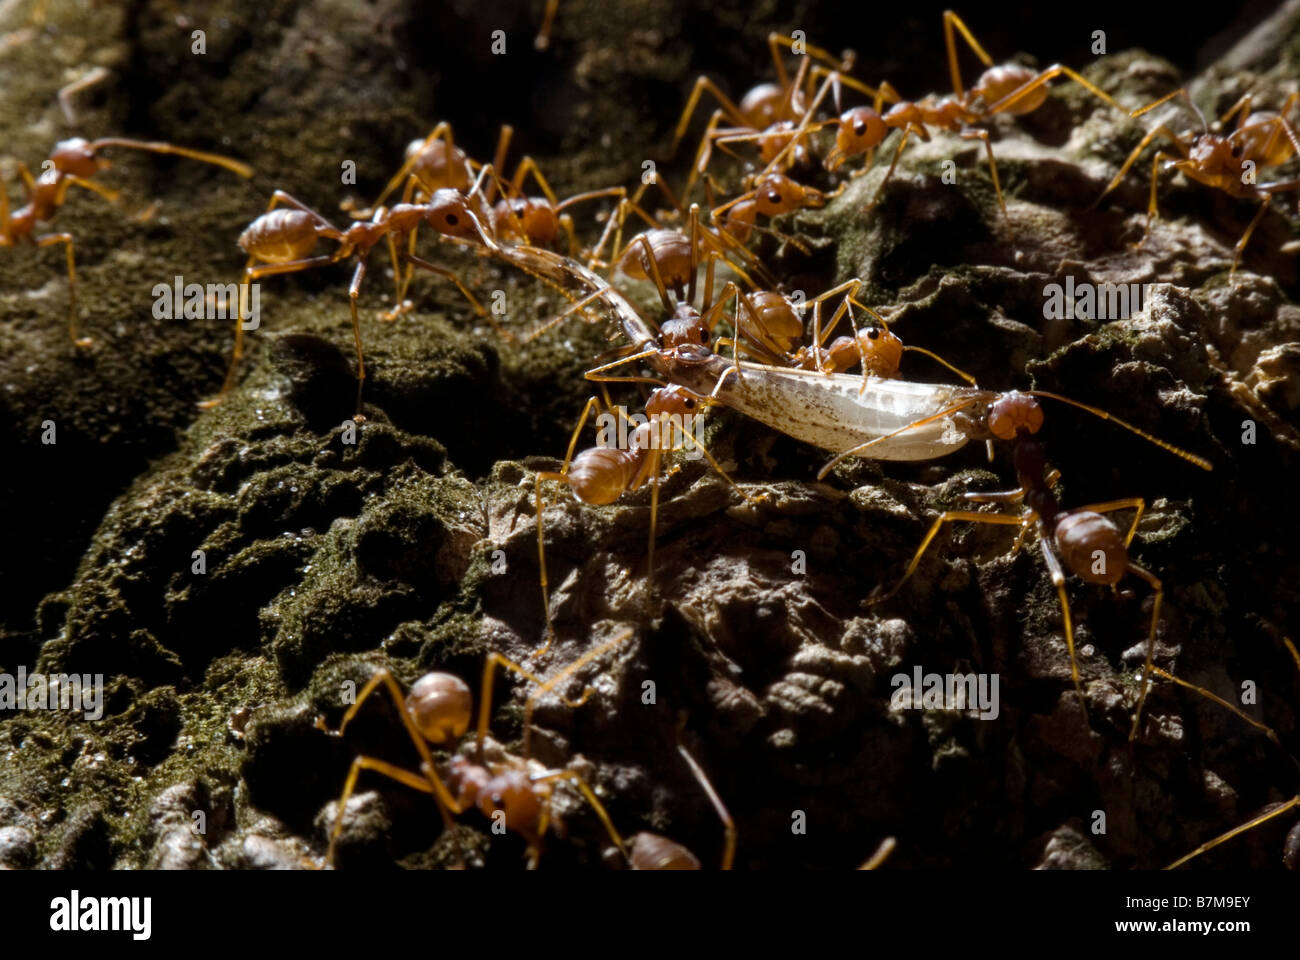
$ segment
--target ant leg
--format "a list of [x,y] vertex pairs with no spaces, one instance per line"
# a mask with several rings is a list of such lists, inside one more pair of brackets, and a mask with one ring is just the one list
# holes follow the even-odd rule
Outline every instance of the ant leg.
[[949,511],[940,515],[934,522],[910,562],[903,576],[893,588],[883,595],[869,598],[868,604],[874,605],[892,598],[917,569],[924,554],[944,524],[955,522],[970,522],[1012,526],[1023,526],[1026,522],[1024,518],[1009,514],[987,513],[967,511]]
[[1146,657],[1141,688],[1129,737],[1130,742],[1134,741],[1139,728],[1141,714],[1149,688],[1152,671],[1158,620],[1163,598],[1163,589],[1161,581],[1151,573],[1129,560],[1127,570],[1145,580],[1150,584],[1154,592],[1152,616],[1149,632]]
[[964,94],[957,57],[955,39],[953,31],[954,26],[959,31],[970,47],[986,68],[994,67],[994,61],[978,42],[965,24],[955,12],[948,10],[943,13],[943,28],[950,72],[954,93],[960,101]]
[[578,773],[570,770],[554,770],[534,775],[530,779],[533,783],[550,782],[561,780],[570,781],[577,787],[600,820],[615,846],[626,859],[627,849],[623,839],[616,829],[608,812],[593,790]]
[[325,864],[333,866],[336,843],[342,829],[347,802],[353,793],[360,773],[364,770],[371,770],[384,775],[408,787],[433,796],[443,817],[445,828],[450,831],[454,828],[454,824],[437,791],[428,780],[381,759],[363,755],[354,758],[345,783],[343,792],[338,802],[338,809],[330,835]]
[[[584,666],[625,642],[635,633],[630,627],[607,641],[588,651],[543,681],[531,678],[538,686],[526,699],[524,714],[524,734],[521,754],[526,760],[530,755],[532,720],[536,706],[540,699],[571,677]],[[584,705],[596,691],[588,685],[577,700],[572,700],[557,693],[558,698],[567,706],[576,709]],[[503,666],[515,668],[513,664],[498,658]]]
[[148,142],[122,138],[102,138],[89,143],[89,150],[96,154],[105,147],[121,147],[155,153],[181,156],[221,167],[247,179],[253,175],[253,168],[247,164],[221,155],[191,149],[164,142]]
[[357,375],[358,387],[357,392],[355,421],[359,423],[364,422],[364,416],[361,411],[361,402],[362,390],[366,376],[364,362],[357,305],[361,284],[364,278],[366,271],[365,259],[363,254],[359,260],[349,287],[349,299],[356,351],[358,362]]
[[537,34],[534,39],[534,46],[537,51],[544,51],[548,49],[550,42],[550,32],[558,10],[559,0],[546,0],[542,23]]
[[[415,166],[434,142],[440,139],[444,141],[447,158],[450,162],[456,156],[451,125],[445,121],[436,125],[423,141],[418,150],[411,151],[402,165],[390,180],[377,200],[373,204],[371,209],[382,204],[392,192],[403,186]],[[366,218],[371,211],[359,211],[353,214],[359,218]]]
[[75,271],[74,244],[72,235],[68,233],[47,235],[36,239],[37,247],[44,247],[59,243],[65,244],[66,261],[69,283],[69,335],[74,346],[82,348],[88,347],[93,343],[92,339],[79,337]]
[[[1252,95],[1248,92],[1236,101],[1231,108],[1219,118],[1218,122],[1221,126],[1227,124],[1235,115],[1240,114],[1238,128],[1245,126],[1251,112]],[[1285,107],[1279,112],[1279,116],[1284,115],[1287,108]]]
[[876,206],[886,184],[893,174],[900,156],[907,143],[911,131],[910,127],[903,130],[899,143],[889,168],[884,178],[879,185],[871,201],[863,208],[863,212],[867,212]]
[[567,473],[577,441],[593,407],[599,410],[599,399],[593,396],[588,400],[572,435],[561,471],[557,473],[550,471],[537,472],[535,479],[535,494],[540,584],[542,590],[547,641],[533,656],[538,656],[548,648],[554,635],[549,599],[549,589],[544,547],[544,507],[541,484],[543,480],[556,480],[566,484],[570,482]]
[[[502,124],[492,165],[493,171],[500,171],[504,172],[506,155],[514,132],[513,127],[509,124]],[[484,192],[484,200],[491,207],[499,189],[504,200],[511,196],[502,186],[494,173]]]
[[892,852],[896,845],[896,840],[892,837],[886,837],[880,844],[871,857],[858,868],[860,870],[875,870],[879,868]]
[[[1076,655],[1073,628],[1065,586],[1065,578],[1060,564],[1047,540],[1040,538],[1040,546],[1062,609],[1065,636],[1073,684],[1086,708],[1081,684]],[[1153,620],[1152,641],[1154,641],[1154,622]]]
[[454,271],[437,265],[418,257],[403,253],[401,259],[413,265],[443,277],[451,281],[466,299],[479,317],[488,316],[499,333],[508,341],[513,339],[512,335],[498,327],[494,318],[482,305],[467,288]]
[[1246,230],[1235,246],[1234,251],[1234,256],[1229,276],[1229,282],[1231,283],[1242,256],[1251,236],[1271,205],[1272,193],[1266,193],[1264,201],[1251,221]]
[[708,78],[700,75],[697,79],[678,122],[670,148],[669,155],[675,153],[684,135],[702,94],[706,91],[712,94],[721,107],[727,118],[736,126],[745,127],[749,126],[738,106]]
[[708,798],[724,827],[724,848],[720,870],[732,870],[737,840],[737,832],[734,820],[704,771],[685,746],[679,743],[678,750],[687,763],[696,779]]
[[75,185],[91,191],[101,196],[111,204],[117,205],[120,198],[120,191],[110,189],[92,181],[70,175],[65,178],[63,189],[65,192],[68,186]]
[[1178,137],[1164,126],[1160,125],[1149,131],[1129,155],[1120,169],[1112,179],[1099,197],[1088,209],[1094,209],[1099,205],[1102,199],[1119,185],[1145,148],[1158,136],[1163,135],[1176,145],[1183,156],[1187,156],[1187,147]]
[[1253,718],[1236,705],[1205,688],[1182,679],[1158,667],[1152,667],[1153,674],[1173,682],[1177,685],[1191,690],[1229,710],[1249,724],[1260,730],[1282,751],[1286,753],[1286,749],[1277,733],[1272,728]]
[[1164,869],[1173,870],[1205,852],[1290,810],[1300,807],[1300,794],[1266,812],[1201,845],[1195,850],[1179,859]]
[[1006,218],[1007,212],[1005,200],[1001,189],[994,156],[989,139],[988,131],[981,129],[970,129],[961,131],[960,136],[964,139],[977,139],[982,140],[986,151],[990,173],[1002,214]]
[[78,123],[71,97],[101,82],[110,75],[110,71],[101,66],[96,66],[79,79],[62,87],[58,92],[58,99],[69,126],[75,127]]
[[[323,718],[317,718],[316,727],[332,737],[342,737],[348,725],[372,693],[382,685],[389,695],[414,746],[421,759],[421,769],[427,775],[421,786],[435,796],[447,827],[452,827],[451,815],[462,813],[461,809],[436,773],[427,741],[418,729],[406,706],[405,698],[394,677],[386,668],[380,668],[371,676],[345,714],[338,730],[332,731],[326,726]],[[345,789],[340,805],[340,815],[351,790]],[[355,776],[349,775],[349,786],[355,783]]]
[[511,196],[523,196],[522,187],[528,173],[532,173],[534,179],[542,191],[544,196],[553,207],[558,205],[558,201],[552,189],[541,172],[535,160],[530,156],[525,156],[520,162],[510,183]]
[[1104,513],[1128,509],[1135,509],[1135,514],[1124,540],[1126,550],[1131,543],[1145,509],[1145,500],[1139,497],[1135,497],[1082,506],[1076,512],[1087,511],[1098,513]]
[[236,311],[235,339],[230,362],[223,384],[216,397],[202,401],[197,405],[202,409],[210,409],[216,407],[234,386],[243,352],[244,331],[243,320],[248,297],[249,281],[249,274],[256,260],[251,255],[245,265],[240,285],[239,299]]
[[[1054,64],[988,108],[989,115],[1010,111],[1014,114],[1028,113],[1031,109],[1012,110],[1016,104],[1058,76],[1064,76],[1078,84],[1117,110],[1129,112],[1103,90],[1073,70],[1061,64]],[[1033,108],[1039,106],[1040,100]]]
[[[549,691],[554,684],[543,680],[525,668],[493,651],[486,659],[481,687],[479,716],[476,732],[476,749],[478,757],[482,760],[484,743],[488,730],[496,666],[511,671],[538,686],[539,691],[530,697],[529,704],[533,703],[538,695]],[[525,716],[523,757],[527,759],[529,754],[531,707]],[[595,690],[588,687],[577,701],[561,697],[565,704],[575,709],[581,707]],[[566,675],[573,671],[567,669],[560,674]],[[580,666],[587,660],[580,660],[576,666]]]

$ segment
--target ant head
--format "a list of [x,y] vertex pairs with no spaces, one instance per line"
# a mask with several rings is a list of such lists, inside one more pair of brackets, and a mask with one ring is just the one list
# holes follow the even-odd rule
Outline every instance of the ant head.
[[845,158],[862,153],[878,145],[890,131],[878,112],[869,107],[861,106],[845,111],[839,118],[835,150]]
[[470,688],[458,677],[449,673],[432,672],[423,676],[412,685],[406,700],[407,709],[421,734],[432,744],[450,743],[467,732],[472,712],[472,698]]
[[773,172],[764,174],[754,183],[753,194],[757,212],[767,216],[776,216],[802,207],[805,196],[805,189],[783,174]]
[[454,189],[443,188],[434,191],[427,205],[426,221],[436,230],[445,235],[464,238],[476,238],[475,218],[466,198]]
[[892,377],[897,374],[904,349],[901,339],[886,328],[871,326],[860,331],[858,337],[864,359],[865,369],[867,373],[882,377]]
[[107,162],[99,159],[88,141],[82,138],[71,138],[57,143],[49,156],[56,170],[62,174],[86,178],[91,177],[103,167],[107,166]]
[[704,404],[703,399],[680,385],[675,384],[664,387],[656,388],[651,394],[646,403],[645,409],[648,416],[652,417],[662,414],[675,415],[685,417],[699,412]]
[[[1017,64],[1005,64],[990,68],[981,75],[971,93],[990,107],[1036,78],[1036,70]],[[1048,90],[1045,83],[1009,107],[1005,112],[1016,115],[1028,114],[1039,108],[1046,101]]]
[[709,341],[709,331],[698,312],[689,303],[678,303],[672,317],[661,325],[660,348],[667,350],[675,350],[685,345],[707,345]]
[[1035,398],[1019,392],[1011,392],[1002,396],[990,406],[988,417],[988,426],[991,433],[999,439],[1012,440],[1022,433],[1031,434],[1037,433],[1045,420],[1041,407]]

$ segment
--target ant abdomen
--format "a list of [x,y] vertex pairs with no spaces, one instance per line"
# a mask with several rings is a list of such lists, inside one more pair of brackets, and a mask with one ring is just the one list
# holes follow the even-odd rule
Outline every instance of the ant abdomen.
[[1128,556],[1123,534],[1114,524],[1100,514],[1089,511],[1077,511],[1064,514],[1056,524],[1054,534],[1057,546],[1067,567],[1088,582],[1114,586],[1128,570]]
[[741,328],[743,334],[749,334],[745,327],[751,325],[771,340],[782,353],[789,353],[804,334],[804,324],[797,316],[791,303],[784,295],[774,291],[760,290],[750,295],[748,299],[755,311],[751,315],[747,309],[742,315]]
[[700,861],[685,847],[660,835],[648,832],[639,832],[633,837],[629,857],[629,862],[634,870],[701,870]]
[[[1037,78],[1037,71],[1017,64],[1004,64],[987,69],[980,77],[971,93],[991,106]],[[1048,86],[1042,85],[1002,111],[1016,115],[1028,114],[1039,108],[1047,100]]]
[[458,677],[450,673],[433,672],[424,675],[413,684],[406,699],[408,710],[420,733],[433,745],[454,742],[468,730],[472,709],[472,696],[469,686]]
[[239,236],[238,244],[244,251],[262,261],[270,263],[283,263],[301,259],[311,252],[318,240],[317,221],[309,214],[297,209],[282,207],[270,211],[256,218]]
[[575,495],[584,503],[595,505],[607,505],[617,500],[630,486],[640,465],[642,449],[636,446],[636,440],[645,439],[648,450],[648,424],[642,424],[633,435],[634,439],[632,450],[598,447],[583,450],[574,457],[567,476]]

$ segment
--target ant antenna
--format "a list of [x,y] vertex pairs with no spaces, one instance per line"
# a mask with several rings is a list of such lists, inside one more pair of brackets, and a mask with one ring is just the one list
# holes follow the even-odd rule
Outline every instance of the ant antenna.
[[1028,395],[1050,398],[1086,411],[1101,419],[1109,421],[1139,436],[1157,446],[1207,471],[1211,471],[1213,467],[1209,461],[1159,438],[1103,410],[1060,395],[1045,391],[1031,390],[1022,392]]

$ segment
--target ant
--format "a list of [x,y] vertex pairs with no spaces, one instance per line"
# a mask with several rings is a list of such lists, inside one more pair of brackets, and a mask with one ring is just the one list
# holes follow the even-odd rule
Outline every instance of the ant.
[[78,186],[98,194],[115,204],[120,194],[90,179],[111,164],[99,154],[103,149],[118,147],[181,156],[222,167],[245,178],[252,177],[253,169],[244,163],[219,155],[190,149],[163,142],[149,142],[120,138],[103,138],[91,141],[78,137],[58,142],[42,165],[43,173],[36,179],[21,160],[17,166],[26,191],[25,204],[11,214],[6,187],[0,182],[0,247],[13,247],[23,240],[34,242],[37,247],[64,244],[69,284],[69,335],[75,347],[91,346],[92,339],[79,336],[73,235],[65,232],[35,236],[39,223],[51,221],[65,201],[69,186]]
[[[1129,737],[1131,742],[1136,736],[1152,673],[1156,633],[1164,589],[1159,578],[1130,559],[1129,547],[1145,509],[1145,500],[1139,496],[1063,510],[1052,489],[1061,476],[1058,470],[1048,470],[1044,445],[1034,437],[1043,425],[1044,413],[1036,398],[1043,397],[1063,402],[1113,423],[1208,471],[1213,467],[1208,461],[1158,438],[1098,408],[1046,391],[1014,391],[1002,394],[978,391],[939,413],[835,456],[818,474],[819,481],[844,457],[861,454],[875,443],[982,402],[984,426],[994,438],[1013,441],[1012,459],[1019,487],[1008,491],[964,494],[966,500],[977,503],[1025,503],[1021,514],[945,511],[935,520],[895,587],[869,601],[873,605],[892,598],[917,569],[927,548],[947,522],[968,522],[1020,527],[1012,552],[1018,551],[1026,534],[1036,525],[1040,547],[1060,603],[1073,684],[1081,697],[1082,691],[1065,582],[1066,570],[1091,583],[1114,587],[1128,572],[1148,582],[1154,596],[1142,684]],[[1103,514],[1128,509],[1136,511],[1126,534]]]
[[[407,159],[370,209],[358,210],[348,202],[342,207],[360,220],[369,218],[404,181],[402,203],[425,202],[439,189],[453,190],[481,200],[480,219],[495,240],[549,247],[557,243],[561,230],[566,234],[570,256],[577,256],[577,235],[572,218],[564,210],[574,204],[609,196],[626,197],[626,189],[619,187],[590,191],[559,201],[534,159],[526,155],[519,163],[512,178],[505,175],[504,163],[514,131],[509,124],[501,126],[493,162],[488,168],[476,164],[455,145],[450,123],[442,122],[422,140],[415,140],[407,147]],[[398,286],[397,305],[390,318],[408,307],[405,298],[415,267],[410,264]],[[522,190],[530,172],[543,196],[526,196]],[[410,231],[408,253],[415,255],[417,230]],[[479,171],[477,181],[472,170],[478,165]],[[499,189],[502,199],[495,199]],[[512,338],[504,331],[500,331],[508,339]]]
[[[320,717],[316,726],[331,736],[341,737],[368,697],[381,687],[387,691],[421,760],[419,774],[378,758],[362,755],[354,758],[340,798],[325,862],[332,866],[347,804],[361,772],[370,769],[413,789],[433,795],[447,830],[455,828],[452,818],[474,806],[527,841],[528,866],[535,869],[540,853],[540,842],[553,819],[550,808],[553,783],[569,779],[585,797],[619,850],[626,850],[608,814],[590,786],[573,770],[535,770],[539,765],[530,760],[532,715],[537,702],[587,664],[625,641],[634,633],[630,628],[578,658],[544,681],[523,667],[494,652],[487,656],[481,685],[478,721],[472,751],[460,750],[449,759],[445,777],[439,775],[429,746],[452,745],[468,731],[472,713],[472,695],[469,686],[455,674],[434,671],[419,678],[405,697],[392,673],[382,667],[374,673],[345,714],[337,731],[331,731]],[[490,760],[485,752],[495,669],[499,666],[537,685],[525,704],[522,750],[517,756],[502,749]],[[571,708],[580,708],[595,691],[589,686],[577,700],[562,698]]]
[[[535,478],[535,492],[540,585],[549,646],[554,633],[545,556],[542,483],[551,480],[567,484],[580,502],[592,505],[609,505],[625,493],[634,492],[649,483],[651,488],[650,515],[646,571],[653,571],[660,481],[660,466],[665,452],[675,449],[687,441],[705,457],[716,472],[752,505],[762,499],[746,493],[730,477],[685,425],[711,402],[678,385],[662,385],[653,390],[645,404],[645,421],[633,426],[626,447],[598,445],[573,454],[578,439],[593,409],[600,410],[599,398],[589,397],[573,434],[560,471],[539,471]],[[605,381],[637,381],[661,383],[646,377],[604,377],[590,370],[587,378]],[[627,419],[605,399],[611,417]],[[692,321],[682,316],[677,321],[683,328]],[[616,361],[619,365],[631,361],[634,357]]]
[[[626,448],[601,444],[574,454],[579,436],[593,410],[600,412],[600,398],[589,397],[571,438],[560,472],[540,471],[534,480],[538,535],[539,575],[549,645],[553,632],[544,544],[542,483],[547,479],[566,483],[581,502],[598,506],[612,503],[626,492],[634,492],[650,482],[651,494],[647,571],[653,571],[658,505],[660,466],[664,453],[688,441],[748,503],[761,501],[739,488],[685,424],[713,402],[682,386],[647,377],[610,376],[606,371],[657,354],[683,362],[696,362],[712,353],[708,346],[712,327],[726,300],[712,303],[713,261],[708,259],[702,312],[692,305],[699,265],[698,245],[688,243],[683,255],[688,278],[670,272],[680,298],[683,285],[691,290],[684,301],[672,302],[648,240],[640,238],[647,250],[646,263],[669,316],[657,329],[657,343],[631,348],[640,351],[587,371],[585,378],[602,383],[617,382],[651,383],[655,386],[645,404],[646,420],[628,432]],[[547,328],[605,295],[607,288],[594,273],[587,282],[594,289],[546,324]],[[606,398],[605,406],[621,427],[625,418]]]
[[1300,178],[1263,184],[1254,182],[1257,168],[1279,166],[1300,153],[1300,142],[1286,115],[1300,98],[1298,93],[1290,93],[1279,112],[1251,112],[1251,94],[1244,95],[1217,123],[1220,127],[1237,116],[1237,126],[1227,135],[1210,131],[1204,116],[1185,89],[1180,88],[1131,113],[1134,119],[1180,95],[1201,119],[1202,131],[1199,135],[1187,130],[1180,137],[1161,123],[1146,134],[1098,199],[1097,203],[1118,186],[1145,148],[1158,136],[1164,136],[1175,146],[1178,156],[1158,150],[1153,159],[1146,229],[1142,238],[1134,247],[1140,247],[1149,237],[1153,220],[1158,217],[1157,190],[1161,161],[1167,159],[1166,169],[1179,170],[1191,179],[1239,199],[1262,200],[1260,207],[1235,246],[1229,279],[1233,278],[1249,239],[1271,205],[1274,194],[1300,190]]
[[[1194,850],[1170,864],[1166,869],[1173,870],[1206,852],[1236,837],[1300,807],[1300,793],[1288,800],[1273,805],[1262,813],[1199,846]],[[1189,682],[1159,668],[1153,668],[1155,674],[1222,706],[1264,733],[1275,745],[1285,753],[1293,765],[1300,769],[1300,761],[1287,751],[1275,730],[1252,717],[1236,705],[1205,688]],[[1300,869],[1300,821],[1287,832],[1283,847],[1283,862],[1288,869]],[[1290,638],[1283,637],[1283,642],[1296,667],[1300,672],[1300,652]]]
[[[944,11],[944,30],[953,89],[953,96],[928,95],[917,101],[904,100],[886,80],[876,91],[850,77],[830,74],[813,100],[801,126],[801,133],[829,89],[834,90],[838,110],[841,82],[875,99],[874,106],[853,107],[835,118],[807,128],[812,131],[826,125],[836,126],[836,144],[825,160],[826,169],[833,171],[855,155],[866,154],[868,162],[852,176],[859,176],[869,168],[874,151],[895,128],[902,132],[889,168],[866,209],[875,207],[911,135],[930,141],[929,126],[954,133],[965,139],[982,141],[999,206],[1005,217],[1006,206],[987,129],[970,126],[1005,111],[1019,116],[1037,110],[1046,100],[1046,84],[1058,76],[1066,76],[1115,108],[1124,109],[1101,89],[1067,66],[1056,64],[1039,73],[1018,64],[996,65],[955,12]],[[954,26],[987,68],[970,89],[963,88],[957,60]],[[893,104],[884,114],[880,112],[886,100]]]
[[[243,320],[249,284],[260,277],[298,272],[356,257],[358,262],[348,291],[357,357],[357,422],[364,420],[360,408],[365,372],[357,304],[369,252],[381,240],[387,240],[401,303],[402,288],[399,260],[450,279],[480,317],[488,313],[454,272],[397,248],[421,223],[428,223],[450,240],[498,249],[464,195],[451,188],[434,189],[427,203],[400,203],[391,208],[377,207],[369,220],[357,220],[341,231],[315,210],[283,191],[275,190],[266,210],[242,232],[237,243],[249,256],[243,271],[232,360],[224,383],[217,397],[202,404],[207,407],[216,406],[233,386],[243,350]],[[334,240],[339,246],[330,254],[310,256],[320,239]],[[479,179],[492,172],[490,167],[484,167]],[[400,310],[384,315],[391,320]]]
[[[526,839],[528,868],[537,867],[542,839],[555,818],[551,810],[554,783],[567,779],[580,791],[632,869],[700,869],[700,863],[687,848],[655,833],[642,832],[625,842],[595,791],[577,772],[567,769],[545,769],[530,759],[532,716],[538,700],[559,687],[585,665],[625,642],[635,632],[629,629],[589,651],[545,680],[495,652],[488,654],[481,683],[478,720],[472,748],[461,747],[448,761],[445,777],[439,775],[430,748],[453,744],[468,732],[472,714],[472,695],[469,686],[455,674],[431,672],[418,679],[405,697],[392,673],[383,667],[371,676],[335,731],[330,730],[321,716],[315,725],[330,736],[341,737],[368,697],[382,687],[388,694],[421,760],[419,774],[375,757],[361,755],[354,758],[340,798],[326,856],[326,865],[332,865],[347,806],[361,772],[371,769],[413,789],[433,796],[448,831],[454,829],[453,819],[472,807]],[[511,671],[537,686],[525,703],[521,753],[511,754],[487,737],[496,667]],[[721,868],[730,869],[735,854],[735,824],[704,772],[684,746],[677,746],[724,824],[726,840]],[[574,710],[581,707],[595,691],[587,686],[578,699],[559,698]]]
[[[857,277],[851,279],[798,306],[783,294],[773,291],[757,291],[747,294],[731,283],[724,291],[723,302],[731,295],[745,308],[736,310],[735,327],[739,340],[723,338],[717,344],[731,343],[735,348],[742,340],[747,350],[769,365],[786,365],[828,374],[845,373],[861,363],[865,390],[866,377],[894,378],[898,376],[903,352],[910,350],[927,355],[974,386],[975,379],[925,348],[905,345],[880,314],[854,299],[863,284]],[[812,344],[795,347],[805,334],[804,323],[799,315],[810,303],[813,307]],[[821,323],[821,306],[824,301],[841,293],[846,295],[826,325]],[[848,319],[854,335],[838,337],[827,346],[827,339],[844,316]],[[856,307],[873,317],[873,324],[858,330],[851,307]],[[734,356],[735,370],[740,371],[739,357]]]
[[[807,156],[802,144],[795,138],[799,119],[805,111],[806,95],[804,88],[812,58],[831,65],[838,71],[850,69],[855,56],[849,50],[839,59],[819,47],[772,32],[767,39],[778,83],[761,83],[750,89],[737,105],[706,76],[698,77],[675,129],[669,155],[676,152],[704,92],[711,93],[720,106],[711,116],[696,153],[683,197],[688,199],[698,177],[708,169],[714,144],[730,154],[727,144],[748,141],[757,142],[762,163],[767,164],[792,148],[789,164],[806,162]],[[792,81],[782,60],[781,46],[800,56],[800,62]],[[724,119],[734,125],[730,127],[717,126]],[[802,54],[795,48],[801,45],[805,48]]]

